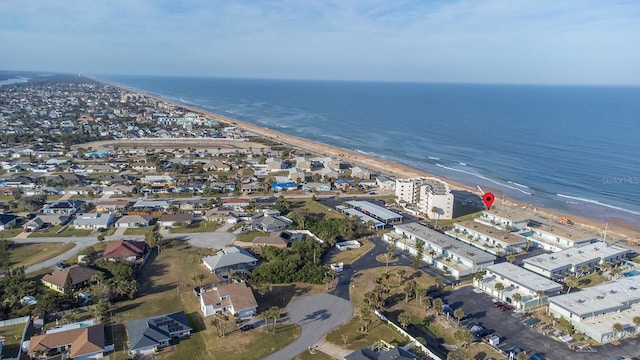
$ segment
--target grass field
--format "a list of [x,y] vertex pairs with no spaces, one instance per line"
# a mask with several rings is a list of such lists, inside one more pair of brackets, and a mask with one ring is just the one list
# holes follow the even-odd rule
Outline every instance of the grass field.
[[59,233],[57,233],[63,226],[52,226],[45,229],[30,233],[29,238],[46,237],[71,237],[75,236],[82,237],[87,236],[91,234],[92,230],[76,229],[69,227]]
[[75,247],[75,243],[63,243],[59,242],[51,243],[12,243],[10,250],[10,262],[12,267],[23,266],[27,267],[45,261],[61,254]]
[[[360,323],[359,318],[355,317],[345,324],[326,335],[326,340],[340,347],[353,350],[368,346],[379,340],[383,340],[396,346],[403,346],[408,342],[399,333],[374,316],[374,318],[370,325],[367,333],[363,333],[359,331]],[[346,336],[346,345],[345,340],[344,336]]]
[[2,327],[0,327],[0,336],[5,338],[0,358],[13,358],[17,357],[19,351],[20,345],[20,340],[26,325],[26,323],[22,323],[24,324],[19,324]]
[[340,251],[334,248],[330,249],[325,257],[324,262],[329,264],[334,263],[338,263],[351,264],[357,259],[371,250],[374,246],[372,242],[368,240],[363,238],[357,240],[363,245],[359,248],[355,249],[351,249]]
[[318,351],[314,351],[314,353],[310,353],[309,351],[304,351],[304,352],[295,357],[294,360],[333,360],[334,358],[322,352]]
[[252,242],[256,236],[266,236],[270,235],[266,232],[262,231],[246,231],[236,235],[236,240],[242,242]]
[[309,214],[309,215],[318,214],[322,214],[324,218],[328,219],[331,218],[344,218],[345,215],[326,207],[322,203],[309,199],[299,200],[291,201],[291,209],[292,211],[299,208],[306,208]]
[[202,256],[213,254],[212,250],[194,247],[184,243],[175,242],[172,246],[152,255],[139,276],[140,290],[137,298],[115,304],[113,310],[115,325],[106,330],[112,331],[117,352],[111,359],[126,359],[126,354],[123,348],[126,341],[125,328],[126,321],[183,310],[189,318],[194,329],[190,338],[179,342],[172,351],[164,352],[157,358],[178,359],[209,359],[214,358],[237,359],[251,359],[254,354],[261,354],[258,359],[272,352],[272,348],[276,350],[287,345],[300,334],[296,326],[282,328],[274,334],[267,334],[261,329],[243,333],[233,332],[222,338],[216,337],[216,329],[209,325],[209,319],[203,319],[199,307],[199,303],[193,289],[194,283],[191,276],[202,273],[206,275],[205,284],[218,280],[201,265]]
[[145,235],[149,233],[153,232],[153,226],[148,226],[150,227],[143,227],[127,228],[124,233],[124,235]]
[[175,234],[191,233],[212,232],[221,227],[221,224],[214,222],[201,221],[197,223],[197,226],[191,227],[174,227],[170,229],[170,233]]

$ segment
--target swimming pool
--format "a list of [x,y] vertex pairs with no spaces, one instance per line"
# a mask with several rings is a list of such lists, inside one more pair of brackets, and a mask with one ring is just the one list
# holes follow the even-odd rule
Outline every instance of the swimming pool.
[[622,275],[625,277],[630,277],[640,275],[640,270],[633,270],[628,272],[627,272]]

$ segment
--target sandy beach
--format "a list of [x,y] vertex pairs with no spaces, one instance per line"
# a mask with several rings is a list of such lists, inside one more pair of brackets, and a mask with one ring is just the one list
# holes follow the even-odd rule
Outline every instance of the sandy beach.
[[[481,195],[477,189],[458,183],[397,163],[310,140],[286,134],[235,119],[227,117],[177,102],[131,89],[115,84],[108,84],[131,92],[138,93],[176,106],[213,119],[244,129],[248,132],[300,150],[319,155],[341,158],[348,163],[359,166],[387,175],[398,178],[427,177],[435,177],[447,182],[453,190],[464,190]],[[559,221],[560,217],[570,218],[585,231],[597,232],[601,239],[604,235],[605,224],[601,221],[564,213],[556,210],[545,208],[533,208],[528,204],[505,198],[505,206],[521,209],[534,213],[537,218],[547,221]],[[617,218],[611,218],[608,223],[607,241],[624,245],[632,243],[640,243],[640,225],[627,223]],[[194,139],[194,141],[201,141],[204,139]],[[100,82],[106,83],[100,80],[93,79]]]

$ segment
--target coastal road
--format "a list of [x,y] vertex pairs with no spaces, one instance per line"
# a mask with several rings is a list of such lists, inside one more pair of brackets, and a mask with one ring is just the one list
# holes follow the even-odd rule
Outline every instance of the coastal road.
[[301,328],[301,334],[299,338],[291,344],[286,347],[267,357],[263,360],[273,360],[292,359],[299,354],[313,346],[332,330],[350,320],[353,315],[353,307],[349,301],[333,295],[322,293],[304,296],[296,299],[290,302],[286,307],[287,317],[281,321],[296,324]]
[[73,248],[59,255],[35,265],[25,268],[25,273],[30,273],[38,271],[42,269],[55,266],[58,262],[62,262],[78,254],[84,249],[97,243],[97,237],[39,237],[37,238],[16,238],[10,239],[16,243],[37,243],[58,242],[67,243],[71,242],[75,244]]

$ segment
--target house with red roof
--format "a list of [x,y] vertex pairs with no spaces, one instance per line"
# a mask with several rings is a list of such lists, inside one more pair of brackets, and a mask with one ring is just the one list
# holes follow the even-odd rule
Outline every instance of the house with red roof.
[[126,240],[119,240],[117,241],[109,242],[106,247],[103,253],[102,258],[112,261],[123,260],[133,262],[144,257],[148,249],[146,244],[144,241]]

